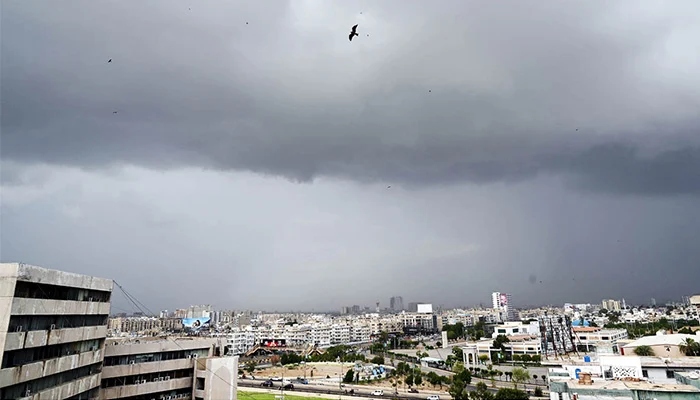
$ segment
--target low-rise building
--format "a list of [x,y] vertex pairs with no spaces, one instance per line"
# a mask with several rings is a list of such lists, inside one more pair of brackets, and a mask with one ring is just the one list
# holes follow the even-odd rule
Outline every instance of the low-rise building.
[[[165,337],[163,338],[145,338],[131,339],[111,338],[106,340],[104,364],[102,374],[100,400],[123,399],[133,400],[142,399],[192,399],[195,381],[195,360],[221,355],[221,342],[216,338],[186,337]],[[237,357],[220,357],[222,363],[237,363]]]

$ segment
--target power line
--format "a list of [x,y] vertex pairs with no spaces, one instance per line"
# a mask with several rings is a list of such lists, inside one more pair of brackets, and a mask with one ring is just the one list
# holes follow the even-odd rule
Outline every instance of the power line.
[[[118,282],[114,281],[115,284],[123,293],[139,310],[145,314],[144,309],[151,315],[155,317],[155,313],[151,311],[141,302],[134,296],[128,293]],[[208,368],[204,362],[204,369],[209,372],[221,380],[225,383],[230,387],[233,387],[233,385],[220,376],[215,372]],[[182,350],[187,351],[178,343],[174,340],[167,336],[166,335],[165,339],[170,341]],[[254,400],[253,396],[241,391],[241,393],[245,393],[245,395]],[[236,375],[239,373],[236,371]],[[140,307],[143,306],[143,308]]]

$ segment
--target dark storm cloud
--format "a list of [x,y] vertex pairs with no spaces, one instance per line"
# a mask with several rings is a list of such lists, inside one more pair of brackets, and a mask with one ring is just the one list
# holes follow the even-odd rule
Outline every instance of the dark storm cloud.
[[[525,2],[503,7],[476,2],[441,2],[439,6],[421,2],[389,2],[331,6],[315,2],[219,3],[200,2],[189,11],[187,4],[170,2],[135,4],[71,2],[72,7],[3,2],[2,25],[2,159],[26,163],[41,162],[97,168],[125,162],[155,168],[192,166],[278,175],[305,182],[324,175],[362,181],[385,181],[421,186],[468,182],[483,183],[529,179],[541,174],[562,174],[576,188],[622,194],[700,193],[700,79],[691,72],[698,62],[678,56],[695,45],[692,11],[695,1],[668,4],[664,10],[653,10],[653,3],[590,4]],[[346,34],[350,23],[360,23],[361,40],[348,44]]]

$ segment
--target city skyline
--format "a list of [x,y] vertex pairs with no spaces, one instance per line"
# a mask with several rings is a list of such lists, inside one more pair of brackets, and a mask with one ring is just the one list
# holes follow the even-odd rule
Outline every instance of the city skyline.
[[[58,3],[8,2],[2,4],[1,115],[1,259],[114,279],[152,309],[203,303],[254,309],[339,309],[344,305],[386,303],[398,292],[406,304],[419,300],[443,305],[488,304],[493,290],[510,293],[519,305],[594,302],[613,296],[636,304],[694,293],[700,280],[700,135],[700,60],[695,56],[700,18],[695,0],[679,0],[660,6],[654,1],[556,4],[535,2],[502,5],[480,1],[404,2],[295,2],[200,1],[192,5],[162,0],[128,4],[76,0],[70,8]],[[360,36],[348,42],[348,29],[356,23]]]

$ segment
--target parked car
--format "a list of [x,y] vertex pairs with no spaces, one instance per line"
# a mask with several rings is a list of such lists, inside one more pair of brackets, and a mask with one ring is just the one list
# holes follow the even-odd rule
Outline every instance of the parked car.
[[427,400],[440,400],[440,397],[437,395],[431,395],[427,397]]
[[308,380],[304,378],[296,378],[296,382],[299,383],[304,384],[308,384]]
[[261,384],[261,386],[266,387],[273,387],[274,385],[273,381],[269,379],[265,381]]
[[409,391],[409,393],[419,393],[417,389],[415,388],[410,388]]
[[282,388],[285,390],[294,390],[294,385],[291,383],[289,383],[285,385]]
[[374,396],[383,396],[384,393],[383,390],[375,390],[371,392],[371,395]]

